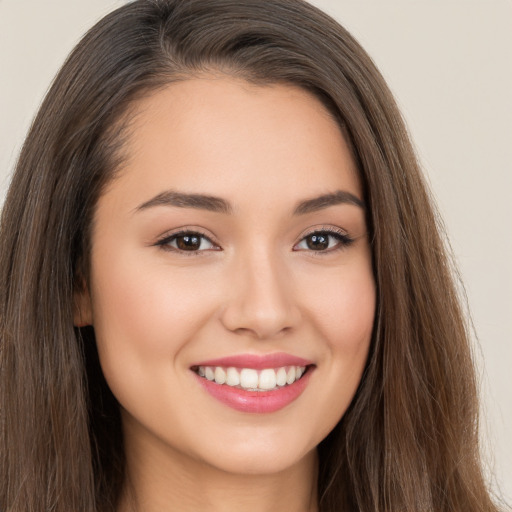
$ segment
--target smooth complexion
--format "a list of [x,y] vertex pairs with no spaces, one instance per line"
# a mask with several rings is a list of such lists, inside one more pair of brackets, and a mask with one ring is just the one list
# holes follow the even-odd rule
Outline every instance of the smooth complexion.
[[[138,102],[125,149],[127,158],[119,174],[108,186],[97,204],[92,239],[90,290],[81,296],[75,323],[94,325],[102,370],[121,407],[130,482],[121,510],[168,511],[317,511],[316,481],[317,459],[315,448],[340,420],[358,387],[368,354],[375,309],[375,290],[361,185],[352,156],[336,122],[318,100],[301,89],[286,85],[258,86],[223,76],[207,76],[173,84]],[[308,381],[296,398],[272,411],[253,412],[232,407],[205,390],[196,369],[202,362],[235,357],[257,360],[274,356],[299,358],[308,361]]]

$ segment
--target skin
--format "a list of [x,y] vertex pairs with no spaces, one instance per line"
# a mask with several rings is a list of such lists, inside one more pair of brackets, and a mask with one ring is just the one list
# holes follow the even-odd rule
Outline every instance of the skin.
[[[120,510],[169,511],[317,511],[316,481],[317,465],[316,445],[331,431],[347,409],[361,379],[368,352],[375,310],[375,288],[364,208],[346,201],[297,215],[293,213],[298,202],[342,190],[362,200],[363,192],[352,156],[336,122],[317,99],[301,89],[286,85],[256,86],[234,78],[207,76],[170,85],[137,103],[122,169],[99,200],[93,228],[90,287],[80,298],[75,323],[94,325],[102,368],[111,389],[121,405],[129,480]],[[240,354],[267,354],[280,351],[312,361],[315,365],[306,389],[299,398],[279,411],[264,414],[240,412],[224,405],[205,392],[191,366],[205,360]],[[219,197],[230,203],[231,213],[147,202],[168,190]],[[174,238],[166,247],[158,242],[183,228],[206,235],[199,250],[179,251]],[[335,229],[354,240],[347,246],[331,235],[327,249],[309,248],[310,232]]]

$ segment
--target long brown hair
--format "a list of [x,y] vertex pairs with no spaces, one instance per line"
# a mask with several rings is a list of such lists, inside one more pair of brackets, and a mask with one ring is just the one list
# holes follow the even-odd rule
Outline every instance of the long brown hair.
[[312,92],[336,116],[353,151],[365,189],[378,300],[372,343],[365,373],[351,406],[337,426],[319,446],[320,475],[318,485],[321,511],[495,511],[481,473],[478,447],[476,386],[467,330],[443,244],[440,226],[397,106],[373,62],[347,31],[326,15],[301,0],[137,0],[108,15],[89,31],[67,60],[42,105],[24,144],[3,210],[0,231],[0,460],[0,509],[4,512],[114,511],[124,480],[124,459],[118,406],[105,382],[98,364],[93,328],[73,328],[74,293],[87,280],[90,228],[96,202],[103,188],[122,165],[123,143],[131,103],[137,98],[171,82],[214,69],[258,83],[292,83]]

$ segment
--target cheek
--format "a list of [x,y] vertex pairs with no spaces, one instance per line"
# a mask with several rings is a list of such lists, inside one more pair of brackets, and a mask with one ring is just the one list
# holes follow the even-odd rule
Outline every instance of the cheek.
[[311,316],[314,320],[316,331],[320,333],[325,345],[319,365],[319,380],[322,376],[322,393],[315,397],[319,409],[325,412],[308,420],[315,423],[314,430],[321,433],[321,438],[329,433],[339,421],[349,406],[360,383],[367,359],[373,329],[376,299],[376,288],[370,265],[352,266],[343,267],[323,279],[317,279],[316,292],[309,295]]
[[336,359],[336,355],[348,357],[360,357],[361,352],[366,353],[369,345],[374,322],[376,299],[376,288],[372,270],[367,258],[363,259],[356,264],[348,265],[342,265],[335,271],[330,270],[324,274],[317,273],[313,281],[304,284],[307,291],[308,309],[311,313],[312,320],[321,334],[329,348],[331,358]]
[[366,362],[370,345],[374,321],[376,296],[374,280],[372,275],[368,273],[353,276],[344,282],[344,292],[338,295],[338,300],[333,299],[331,308],[325,319],[325,331],[328,339],[332,364],[333,380],[337,381],[339,387],[345,390],[346,395],[344,409],[348,406],[359,385]]
[[131,379],[143,378],[144,368],[151,367],[158,373],[158,368],[166,369],[168,375],[169,365],[176,365],[182,349],[198,331],[211,312],[215,299],[206,293],[204,288],[205,276],[200,274],[156,264],[148,260],[147,265],[139,253],[133,256],[122,254],[98,255],[92,281],[94,285],[92,291],[94,326],[100,359],[104,373],[111,387],[115,386],[114,381],[121,381],[127,377]]

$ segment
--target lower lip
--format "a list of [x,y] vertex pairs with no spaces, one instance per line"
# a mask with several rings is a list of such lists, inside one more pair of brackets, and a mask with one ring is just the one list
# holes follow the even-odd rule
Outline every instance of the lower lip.
[[222,403],[238,411],[249,413],[271,413],[279,410],[285,407],[297,399],[302,394],[308,383],[314,367],[309,367],[305,374],[297,381],[292,384],[274,390],[264,391],[250,391],[229,386],[225,384],[221,385],[195,374],[200,383],[208,393]]

